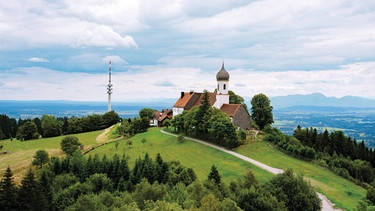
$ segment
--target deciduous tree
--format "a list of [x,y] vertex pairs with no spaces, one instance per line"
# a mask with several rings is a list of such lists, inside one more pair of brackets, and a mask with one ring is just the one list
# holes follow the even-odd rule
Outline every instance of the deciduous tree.
[[77,137],[73,136],[67,136],[63,138],[60,144],[61,146],[62,151],[63,151],[68,155],[72,155],[74,151],[76,151],[81,144],[78,139]]
[[43,167],[43,164],[45,164],[49,162],[49,156],[47,151],[43,149],[36,151],[35,155],[32,157],[34,158],[32,162],[33,165],[38,166],[41,168]]
[[34,138],[38,138],[39,136],[36,124],[35,123],[31,121],[28,121],[26,122],[18,128],[17,135],[17,139],[22,140],[29,140]]
[[257,94],[252,98],[251,103],[252,106],[251,111],[252,118],[258,126],[261,131],[265,126],[273,123],[274,121],[272,112],[273,108],[270,104],[270,100],[269,99],[266,95],[262,94]]

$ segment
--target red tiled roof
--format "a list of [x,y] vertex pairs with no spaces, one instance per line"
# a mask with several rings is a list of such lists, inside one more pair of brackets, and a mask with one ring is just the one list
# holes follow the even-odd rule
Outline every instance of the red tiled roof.
[[198,94],[200,93],[190,92],[185,92],[181,93],[182,96],[177,100],[173,107],[180,108],[185,108],[185,107],[190,100],[194,94]]
[[241,104],[223,104],[220,109],[221,110],[227,114],[228,116],[232,117],[236,114],[238,110],[241,106]]
[[172,114],[172,110],[166,109],[162,111],[156,111],[154,112],[154,116],[158,121],[162,121],[166,118],[169,117],[167,118],[171,118]]

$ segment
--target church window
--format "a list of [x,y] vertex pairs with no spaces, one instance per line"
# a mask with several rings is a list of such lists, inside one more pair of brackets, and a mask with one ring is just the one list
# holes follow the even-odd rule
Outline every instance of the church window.
[[223,87],[224,90],[226,90],[226,84],[224,84]]

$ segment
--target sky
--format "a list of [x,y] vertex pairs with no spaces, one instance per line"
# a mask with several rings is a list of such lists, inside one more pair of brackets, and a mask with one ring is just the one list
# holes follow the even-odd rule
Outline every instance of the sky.
[[126,102],[151,101],[169,98],[178,98],[181,91],[193,91],[201,92],[205,89],[212,91],[216,88],[216,74],[221,68],[223,61],[230,76],[229,89],[246,98],[262,92],[270,97],[297,94],[308,94],[319,92],[327,96],[341,97],[349,95],[375,99],[375,0],[316,0],[306,1],[284,0],[204,0],[79,0],[14,0],[0,2],[0,100],[50,100],[107,101],[108,63],[112,60],[113,101]]

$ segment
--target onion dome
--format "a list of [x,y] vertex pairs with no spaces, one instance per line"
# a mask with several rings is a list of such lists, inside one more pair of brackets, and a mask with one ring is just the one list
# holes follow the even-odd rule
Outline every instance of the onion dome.
[[218,72],[216,76],[218,82],[219,81],[228,81],[229,79],[229,73],[225,70],[224,65],[224,64],[223,62],[221,70]]

